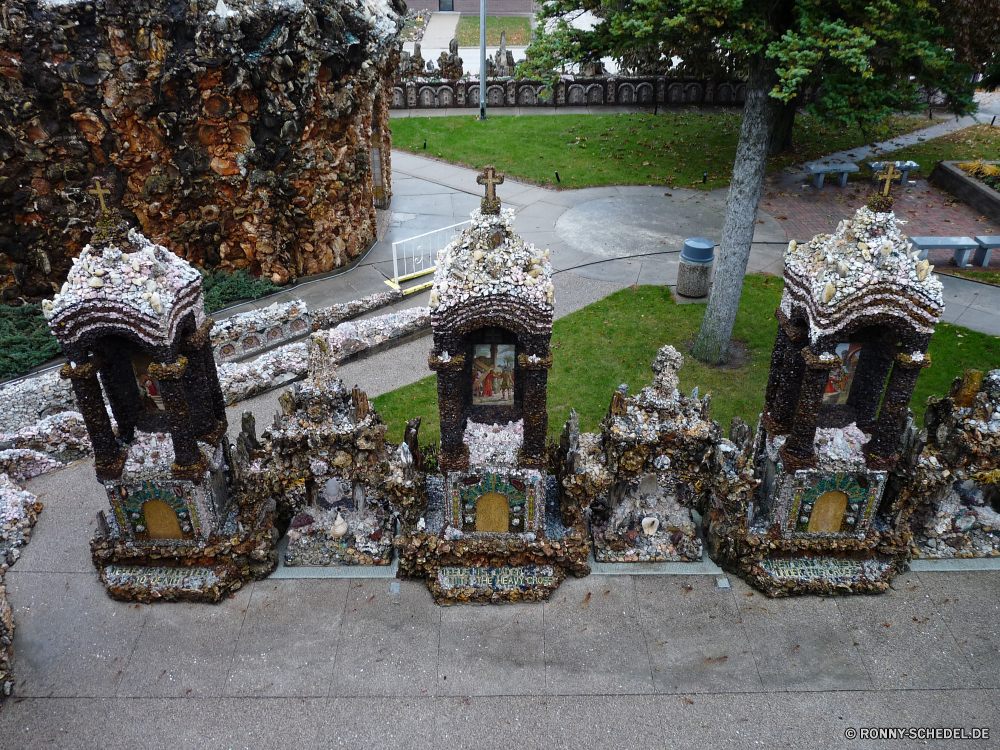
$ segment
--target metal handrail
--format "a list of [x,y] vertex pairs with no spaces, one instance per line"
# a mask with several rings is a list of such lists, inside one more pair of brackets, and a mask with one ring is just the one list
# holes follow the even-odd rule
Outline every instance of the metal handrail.
[[[428,288],[434,282],[430,281],[405,289],[401,289],[401,283],[432,273],[436,270],[436,255],[460,233],[459,227],[464,227],[471,224],[471,220],[462,222],[420,234],[403,240],[392,242],[393,260],[393,278],[385,281],[387,285],[406,294]],[[447,235],[444,242],[428,241],[417,246],[414,251],[412,243],[419,240],[443,233],[454,229]],[[400,261],[402,262],[404,273],[400,274]]]

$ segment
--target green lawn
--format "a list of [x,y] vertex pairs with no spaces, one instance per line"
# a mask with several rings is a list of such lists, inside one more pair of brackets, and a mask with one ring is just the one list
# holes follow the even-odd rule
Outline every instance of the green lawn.
[[[474,115],[443,118],[400,118],[392,121],[394,148],[438,156],[476,169],[490,163],[506,174],[536,183],[555,184],[558,170],[562,186],[575,188],[617,184],[655,184],[712,189],[729,184],[741,120],[741,115],[688,111],[679,113],[534,116],[498,116],[481,123]],[[927,120],[919,117],[895,117],[882,131],[866,139],[858,132],[802,115],[795,121],[794,150],[771,159],[769,169],[773,171],[837,151],[860,146],[872,138],[880,139],[927,126]],[[703,172],[708,172],[707,183],[702,184]],[[421,150],[426,137],[427,151]]]
[[[528,46],[531,41],[531,32],[530,19],[526,17],[504,17],[486,16],[486,46],[499,46],[501,32],[506,31],[506,46]],[[460,47],[479,47],[480,41],[480,19],[478,15],[463,15],[460,19],[455,33]]]
[[[555,322],[552,339],[554,366],[550,372],[548,393],[549,437],[557,439],[572,407],[579,413],[581,430],[596,431],[609,406],[612,392],[621,382],[628,383],[633,394],[652,380],[650,366],[660,346],[670,343],[685,355],[697,332],[705,307],[697,304],[676,305],[666,287],[646,286],[619,291]],[[733,336],[742,351],[742,365],[712,369],[688,356],[680,373],[681,389],[688,392],[697,385],[702,393],[712,391],[712,416],[728,430],[731,417],[739,415],[754,425],[762,406],[776,326],[774,315],[784,283],[774,276],[752,275],[747,277]],[[947,394],[952,378],[969,368],[986,369],[1000,367],[1000,338],[943,323],[932,340],[930,351],[934,365],[921,372],[912,406],[921,421],[927,396]],[[389,426],[389,439],[400,442],[407,419],[422,415],[421,442],[427,444],[440,440],[435,377],[431,377],[376,398],[374,404]]]
[[911,173],[928,177],[937,161],[970,161],[981,159],[989,161],[1000,159],[1000,126],[992,127],[988,124],[981,124],[892,152],[878,157],[893,161],[912,160],[921,165],[920,171]]

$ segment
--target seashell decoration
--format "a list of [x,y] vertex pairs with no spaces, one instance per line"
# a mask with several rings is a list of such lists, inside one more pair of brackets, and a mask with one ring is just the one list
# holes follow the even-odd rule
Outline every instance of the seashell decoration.
[[832,301],[836,294],[836,288],[832,282],[826,282],[823,293],[823,302],[828,304]]
[[924,260],[919,262],[916,267],[917,277],[919,281],[923,282],[935,267],[926,260]]
[[349,525],[339,512],[338,512],[330,531],[330,536],[334,538],[340,538],[346,535],[349,529]]
[[655,517],[650,516],[642,519],[642,526],[643,532],[648,536],[653,536],[657,531],[660,525],[660,521]]

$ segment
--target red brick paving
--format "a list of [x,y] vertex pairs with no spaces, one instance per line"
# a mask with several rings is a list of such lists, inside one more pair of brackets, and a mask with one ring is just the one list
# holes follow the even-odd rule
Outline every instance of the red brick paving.
[[[803,188],[803,183],[782,187],[775,180],[766,187],[761,208],[782,223],[788,239],[808,240],[817,234],[834,232],[840,220],[853,216],[856,209],[865,203],[873,188],[868,182],[850,182],[845,189],[828,183],[819,191],[810,184]],[[896,200],[894,210],[898,221],[907,221],[899,227],[907,236],[955,236],[1000,235],[1000,226],[980,215],[970,207],[921,178],[904,188],[894,185],[891,192]],[[929,260],[936,265],[945,265],[951,261],[951,251],[930,251]],[[989,268],[1000,268],[1000,253],[994,251]]]

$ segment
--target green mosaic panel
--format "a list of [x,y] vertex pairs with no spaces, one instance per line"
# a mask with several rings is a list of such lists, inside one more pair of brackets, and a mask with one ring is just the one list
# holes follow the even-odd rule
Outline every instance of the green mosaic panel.
[[[137,486],[116,485],[108,489],[112,499],[112,507],[120,528],[124,531],[129,529],[133,535],[141,538],[147,525],[143,509],[146,502],[153,500],[165,501],[177,515],[182,527],[189,516],[191,532],[184,532],[184,539],[201,536],[201,524],[197,509],[190,492],[179,484],[163,485],[151,482],[145,482]],[[139,527],[143,527],[143,531],[138,531]]]
[[[883,478],[880,474],[859,475],[839,472],[821,477],[810,485],[800,480],[794,490],[791,505],[785,528],[796,535],[822,536],[853,535],[867,528],[875,509],[876,501],[880,497]],[[809,532],[808,526],[817,500],[823,494],[832,491],[839,491],[847,495],[848,500],[839,532]]]
[[532,529],[535,518],[535,509],[534,494],[527,491],[527,483],[520,479],[489,472],[473,483],[476,477],[471,477],[460,481],[452,496],[452,518],[459,522],[463,533],[476,533],[476,501],[486,493],[495,492],[505,496],[508,500],[510,509],[509,526],[511,533],[523,533]]

